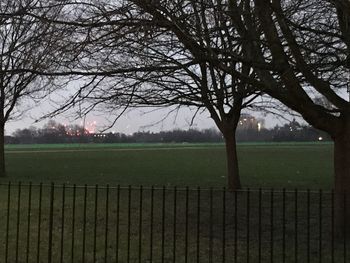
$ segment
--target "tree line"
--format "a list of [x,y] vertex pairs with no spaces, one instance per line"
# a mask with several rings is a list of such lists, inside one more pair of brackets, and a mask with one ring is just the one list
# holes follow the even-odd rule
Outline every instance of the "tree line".
[[[64,125],[54,121],[50,121],[41,128],[30,127],[22,129],[18,129],[10,136],[6,136],[6,144],[39,144],[62,143],[221,143],[225,141],[220,131],[214,128],[198,130],[194,129],[182,130],[178,129],[167,131],[154,132],[146,131],[141,131],[129,134],[111,132],[103,133],[89,133],[83,126],[77,125]],[[327,141],[331,141],[331,139],[327,134],[308,125],[303,125],[294,120],[281,126],[277,125],[271,129],[252,127],[239,127],[236,132],[236,137],[238,142],[304,142]]]

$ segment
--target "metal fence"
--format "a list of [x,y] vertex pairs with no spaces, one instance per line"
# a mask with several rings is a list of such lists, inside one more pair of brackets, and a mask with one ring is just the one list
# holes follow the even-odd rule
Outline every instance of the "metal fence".
[[261,189],[230,192],[225,189],[217,189],[161,188],[97,186],[12,184],[0,184],[0,231],[1,237],[0,262],[10,263],[25,262],[73,262],[207,262],[350,262],[350,253],[346,235],[337,236],[335,232],[334,207],[334,196],[333,192]]

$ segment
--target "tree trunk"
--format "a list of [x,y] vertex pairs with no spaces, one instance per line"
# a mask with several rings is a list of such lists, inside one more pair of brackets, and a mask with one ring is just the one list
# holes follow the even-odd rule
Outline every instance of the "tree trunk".
[[334,158],[335,180],[335,215],[337,232],[340,237],[344,237],[345,233],[349,239],[350,237],[350,123],[348,123],[343,131],[334,138]]
[[0,177],[4,177],[6,176],[5,163],[5,159],[4,142],[4,125],[0,125]]
[[235,130],[229,132],[225,132],[224,136],[225,138],[226,153],[227,159],[227,169],[228,189],[232,191],[242,188],[241,187],[239,172],[238,161],[237,155],[236,142]]

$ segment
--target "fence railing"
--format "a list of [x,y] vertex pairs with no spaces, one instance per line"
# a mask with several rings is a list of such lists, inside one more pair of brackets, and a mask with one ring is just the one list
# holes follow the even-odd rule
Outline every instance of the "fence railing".
[[0,261],[5,263],[34,262],[73,262],[198,262],[350,262],[348,236],[336,236],[334,214],[334,193],[319,191],[255,190],[245,190],[230,192],[225,189],[217,189],[161,188],[95,186],[11,184],[0,184],[0,232],[1,236]]

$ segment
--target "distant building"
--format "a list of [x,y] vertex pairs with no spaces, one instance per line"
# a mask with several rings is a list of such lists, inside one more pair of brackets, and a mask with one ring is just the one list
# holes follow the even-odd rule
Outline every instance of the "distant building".
[[255,117],[248,114],[242,114],[239,121],[238,125],[237,130],[251,130],[260,131],[260,130],[265,128],[264,124],[265,124],[263,119],[256,119]]

